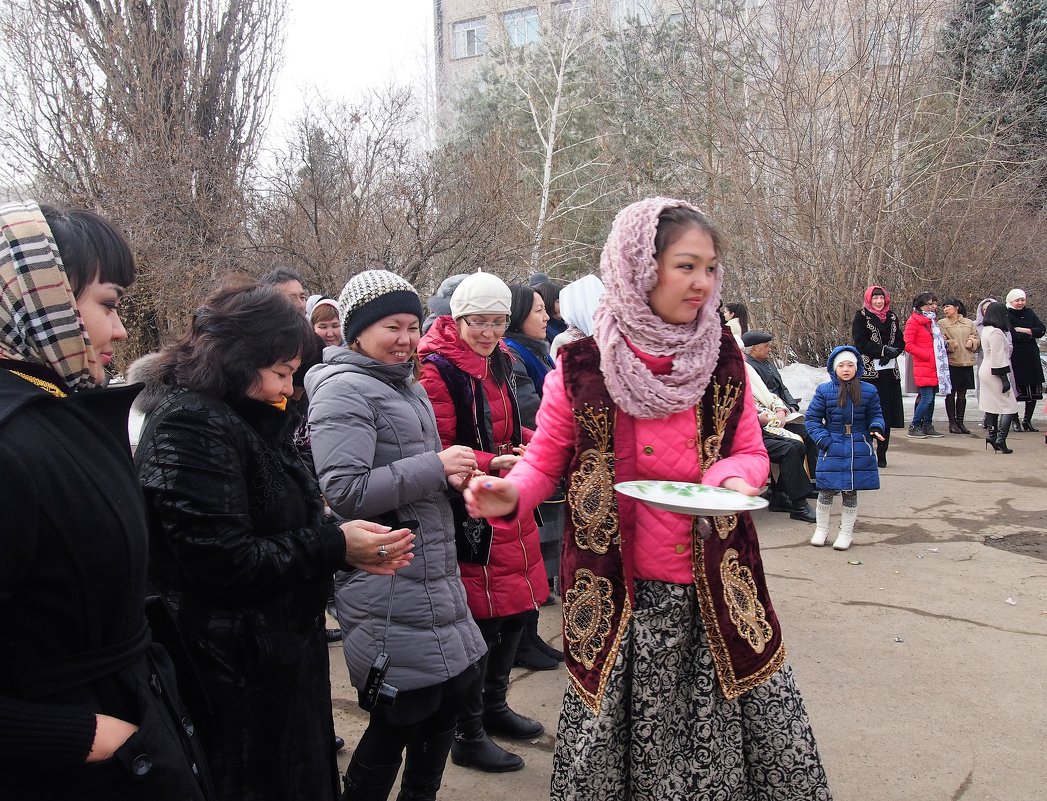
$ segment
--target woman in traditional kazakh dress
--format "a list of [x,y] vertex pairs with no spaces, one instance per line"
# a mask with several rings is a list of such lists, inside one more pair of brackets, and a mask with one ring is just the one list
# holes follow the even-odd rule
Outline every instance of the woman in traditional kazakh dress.
[[551,793],[553,799],[831,799],[804,705],[786,660],[780,629],[766,586],[755,530],[748,512],[705,518],[660,511],[614,492],[613,483],[639,479],[670,479],[698,482],[756,496],[767,478],[768,461],[739,349],[716,315],[723,275],[718,234],[704,215],[686,202],[656,197],[630,205],[617,216],[601,258],[605,291],[592,336],[562,347],[556,369],[546,377],[537,431],[526,453],[507,478],[476,477],[467,492],[470,514],[508,519],[529,514],[566,472],[568,508],[562,562],[565,656],[570,673],[555,749]]

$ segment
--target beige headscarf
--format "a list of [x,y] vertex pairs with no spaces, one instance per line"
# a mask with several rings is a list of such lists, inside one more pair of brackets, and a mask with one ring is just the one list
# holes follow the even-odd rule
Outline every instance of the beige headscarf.
[[72,390],[95,386],[89,367],[97,359],[81,320],[76,301],[52,233],[38,204],[29,201],[0,205],[0,226],[4,232],[0,244],[0,357],[47,366],[59,375]]

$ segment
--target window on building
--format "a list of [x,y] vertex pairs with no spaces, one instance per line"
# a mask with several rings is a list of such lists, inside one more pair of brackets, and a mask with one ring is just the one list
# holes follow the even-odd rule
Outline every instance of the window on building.
[[540,28],[537,8],[532,7],[505,12],[502,18],[509,44],[515,47],[519,47],[529,43],[538,41]]
[[576,26],[590,22],[592,14],[592,0],[555,0],[551,5],[553,21],[556,27],[561,29],[571,25]]
[[655,18],[658,5],[657,0],[611,0],[610,6],[611,10],[611,17],[614,22],[621,24],[634,20],[646,25],[651,23]]
[[481,17],[452,23],[452,57],[456,59],[480,56],[486,53],[487,26],[486,17]]

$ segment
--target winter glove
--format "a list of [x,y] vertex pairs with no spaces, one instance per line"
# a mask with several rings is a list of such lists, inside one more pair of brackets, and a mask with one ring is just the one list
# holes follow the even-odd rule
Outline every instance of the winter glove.
[[991,369],[992,374],[998,376],[1001,380],[1003,393],[1008,393],[1011,389],[1011,384],[1009,378],[1009,368],[1005,367]]
[[883,349],[883,357],[888,360],[897,358],[900,352],[899,349],[888,346],[884,346]]

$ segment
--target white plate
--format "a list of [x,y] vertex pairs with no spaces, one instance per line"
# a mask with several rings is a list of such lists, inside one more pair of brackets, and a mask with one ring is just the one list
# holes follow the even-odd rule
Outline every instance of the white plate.
[[758,496],[748,496],[728,489],[687,482],[655,480],[639,480],[615,484],[615,489],[619,492],[661,510],[696,516],[725,515],[743,511],[752,511],[768,506],[768,501]]

